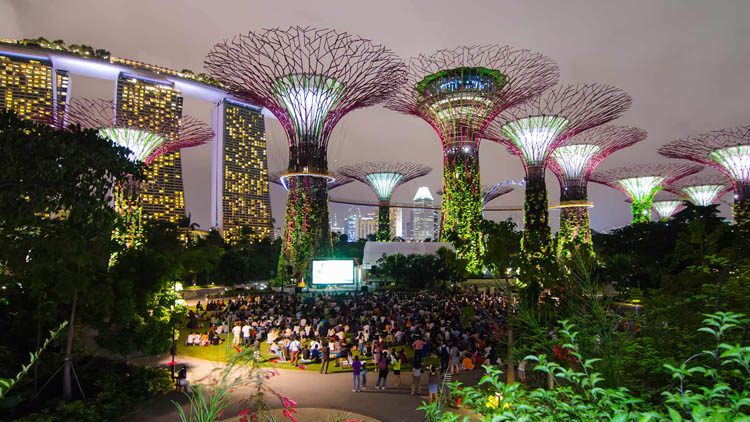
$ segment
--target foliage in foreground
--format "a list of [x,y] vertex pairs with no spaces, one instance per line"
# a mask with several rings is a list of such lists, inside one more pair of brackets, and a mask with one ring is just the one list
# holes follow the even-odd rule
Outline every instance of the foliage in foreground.
[[[625,388],[602,388],[604,378],[593,368],[598,359],[587,359],[581,355],[575,327],[567,321],[561,321],[563,327],[559,333],[574,361],[567,367],[547,360],[546,355],[528,356],[527,360],[537,362],[534,370],[553,375],[556,385],[553,389],[527,389],[518,383],[506,385],[501,369],[485,366],[487,373],[476,386],[460,388],[460,382],[452,385],[453,393],[462,397],[464,404],[471,408],[486,421],[611,421],[615,422],[638,421],[677,421],[750,422],[750,346],[723,343],[726,333],[736,329],[747,329],[749,322],[744,315],[728,312],[706,314],[704,325],[699,331],[710,335],[714,341],[715,348],[698,353],[677,367],[665,365],[672,374],[674,386],[663,394],[663,402],[655,407],[635,397]],[[441,413],[435,404],[422,406],[431,421],[469,421],[452,413]]]

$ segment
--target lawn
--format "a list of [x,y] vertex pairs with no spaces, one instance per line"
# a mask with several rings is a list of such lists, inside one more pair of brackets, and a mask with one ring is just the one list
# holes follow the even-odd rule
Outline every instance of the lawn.
[[[237,353],[231,346],[233,337],[232,333],[219,335],[226,341],[223,344],[214,346],[186,346],[185,343],[187,337],[191,331],[185,327],[179,329],[180,334],[177,344],[177,354],[211,361],[226,362],[227,353],[233,354]],[[270,345],[262,341],[261,346],[261,359],[264,365],[284,369],[290,369],[320,371],[321,363],[312,363],[302,364],[299,368],[287,363],[275,363],[270,360],[275,359],[278,357],[269,351]],[[331,361],[328,369],[328,373],[351,372],[350,366],[339,367],[335,367],[336,361]],[[408,346],[398,346],[396,350],[403,349],[411,362],[414,352],[412,348]],[[432,355],[425,360],[427,365],[439,365],[439,361],[436,356]],[[201,327],[200,332],[205,332],[210,323],[206,320],[199,320]],[[374,373],[372,358],[367,358],[369,372]],[[402,365],[402,373],[410,369],[410,365]],[[358,354],[355,350],[354,355]]]

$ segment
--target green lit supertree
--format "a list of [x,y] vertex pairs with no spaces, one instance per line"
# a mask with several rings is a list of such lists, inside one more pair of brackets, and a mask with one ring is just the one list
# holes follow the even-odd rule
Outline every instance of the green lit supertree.
[[669,191],[663,190],[654,195],[652,203],[652,207],[658,215],[661,221],[668,221],[680,209],[684,207],[684,202],[681,197]]
[[[482,209],[483,213],[489,202],[513,191],[514,189],[510,184],[519,185],[523,185],[523,180],[520,182],[512,181],[500,182],[494,185],[482,185],[481,195],[482,201]],[[436,192],[437,194],[442,196],[443,194],[442,188]]]
[[[112,100],[96,99],[76,99],[71,101],[67,107],[65,124],[97,129],[101,136],[120,146],[127,148],[131,151],[129,158],[135,162],[142,162],[147,167],[159,156],[181,149],[200,145],[213,140],[214,133],[209,125],[191,116],[184,116],[174,123],[165,123],[155,130],[129,126],[125,123],[118,121],[115,116],[115,104]],[[131,175],[128,180],[116,181],[113,191],[115,209],[121,217],[113,237],[126,247],[136,247],[141,244],[143,231],[142,208],[140,195],[142,182]]]
[[748,125],[695,135],[669,143],[661,147],[658,152],[666,157],[690,160],[715,168],[727,176],[734,189],[734,197],[733,214],[736,226],[745,231],[750,231],[750,125]]
[[482,271],[482,258],[485,248],[480,226],[482,219],[482,203],[478,151],[481,137],[490,122],[502,111],[526,100],[555,84],[558,78],[558,67],[552,60],[540,54],[507,46],[485,45],[486,46],[459,47],[453,50],[440,50],[431,55],[420,55],[409,60],[408,82],[385,104],[388,108],[421,118],[431,125],[440,138],[443,151],[443,199],[441,209],[441,240],[453,242],[457,247],[457,254],[468,262],[468,271],[475,273]]
[[672,163],[674,164],[655,164],[616,168],[592,173],[590,180],[619,190],[627,195],[632,203],[633,223],[649,222],[651,218],[652,203],[655,195],[668,185],[702,170],[701,166],[697,165]]
[[687,177],[669,185],[666,190],[683,197],[694,205],[700,207],[707,207],[717,202],[723,195],[732,190],[732,185],[727,177],[712,169],[713,173],[705,171],[695,175]]
[[353,165],[340,167],[339,172],[346,177],[357,180],[369,186],[378,197],[379,212],[378,217],[378,229],[376,237],[377,241],[391,241],[390,224],[390,200],[393,193],[399,186],[413,179],[426,175],[431,171],[430,167],[415,163],[376,161],[378,162],[366,162]]
[[354,110],[380,103],[405,81],[405,64],[390,50],[363,38],[329,29],[291,27],[286,29],[267,29],[242,35],[216,45],[207,57],[205,64],[211,76],[253,103],[266,108],[279,120],[287,136],[289,151],[289,163],[282,182],[288,190],[285,224],[278,273],[283,280],[304,275],[312,258],[329,254],[331,248],[327,200],[329,183],[335,180],[328,170],[328,144],[332,131],[343,116]]
[[[550,155],[564,142],[582,132],[609,122],[619,117],[631,104],[631,97],[621,90],[614,87],[596,84],[558,86],[526,102],[505,111],[491,124],[486,134],[487,138],[504,145],[522,160],[525,170],[524,228],[521,247],[521,279],[528,284],[539,286],[545,282],[552,283],[558,267],[548,220],[548,202],[545,173]],[[533,288],[529,300],[533,300]]]
[[647,135],[645,131],[637,128],[624,126],[604,125],[582,132],[563,141],[551,154],[548,166],[558,179],[560,187],[560,222],[556,241],[558,258],[571,258],[575,250],[580,255],[586,253],[593,256],[588,208],[594,205],[588,199],[587,188],[589,176],[602,161],[611,154],[645,139]]

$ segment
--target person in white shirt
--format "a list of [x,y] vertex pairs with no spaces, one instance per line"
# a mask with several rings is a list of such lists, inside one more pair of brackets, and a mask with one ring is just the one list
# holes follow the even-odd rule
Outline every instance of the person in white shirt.
[[236,347],[239,346],[240,342],[241,332],[242,328],[238,325],[235,325],[232,329],[233,340],[232,345]]
[[290,341],[289,348],[291,356],[291,364],[296,365],[294,366],[299,366],[299,356],[301,348],[301,344],[299,340],[295,336],[291,342]]
[[242,330],[243,342],[243,346],[247,347],[248,346],[250,345],[250,336],[251,326],[246,322],[242,327],[241,332]]

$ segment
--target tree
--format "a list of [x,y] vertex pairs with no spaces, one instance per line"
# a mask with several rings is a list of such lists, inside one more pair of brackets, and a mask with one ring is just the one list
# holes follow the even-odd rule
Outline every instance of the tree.
[[11,113],[0,111],[0,244],[0,264],[5,268],[0,274],[2,285],[18,285],[38,303],[53,306],[69,305],[69,322],[65,349],[63,394],[66,399],[71,399],[71,364],[77,308],[95,304],[100,284],[107,276],[108,259],[116,246],[110,241],[116,215],[108,205],[113,180],[124,180],[127,175],[140,176],[142,167],[128,160],[129,151],[98,136],[96,131],[73,127],[68,130],[57,131],[45,125],[23,120]]

